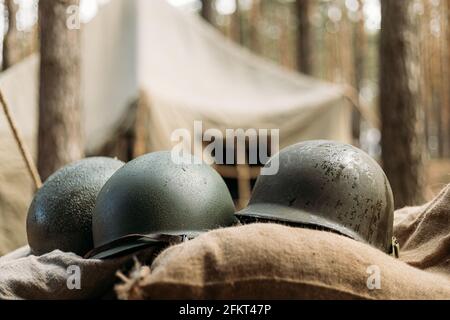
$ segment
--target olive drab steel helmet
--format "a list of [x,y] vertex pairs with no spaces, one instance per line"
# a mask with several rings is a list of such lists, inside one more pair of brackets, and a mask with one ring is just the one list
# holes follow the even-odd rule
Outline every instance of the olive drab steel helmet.
[[392,191],[388,179],[379,165],[371,157],[361,150],[350,145],[329,141],[308,141],[288,147],[272,158],[267,165],[274,161],[279,161],[279,172],[274,175],[259,176],[248,207],[235,215],[243,222],[266,221],[275,221],[288,224],[331,231],[371,245],[387,253],[392,253],[393,235],[393,218],[394,208]]
[[124,163],[115,159],[99,157],[85,159],[69,165],[59,170],[49,177],[42,187],[37,192],[28,211],[27,224],[27,235],[29,244],[33,254],[40,255],[56,250],[75,253],[82,256],[93,248],[92,229],[92,213],[98,193],[106,182]]
[[115,173],[105,185],[97,199],[93,217],[93,234],[95,249],[86,257],[102,259],[124,254],[145,246],[180,242],[195,237],[203,232],[222,227],[227,227],[235,224],[237,220],[234,215],[234,204],[225,182],[216,171],[204,163],[198,164],[193,163],[194,158],[187,164],[179,164],[172,160],[171,152],[157,152],[142,156],[127,164]]

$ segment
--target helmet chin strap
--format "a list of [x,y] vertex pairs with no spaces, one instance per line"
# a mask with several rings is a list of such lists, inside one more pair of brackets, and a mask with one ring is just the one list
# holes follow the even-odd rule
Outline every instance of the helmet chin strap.
[[391,253],[390,253],[393,257],[398,259],[400,255],[400,243],[398,241],[396,237],[392,237],[391,248]]
[[85,259],[89,259],[97,254],[109,249],[112,249],[121,245],[134,242],[138,242],[159,245],[163,244],[170,245],[175,245],[183,243],[191,240],[195,238],[195,236],[184,234],[177,235],[163,234],[151,234],[147,235],[135,234],[131,234],[118,239],[112,242],[100,247],[94,249],[85,255]]
[[187,242],[194,239],[196,237],[195,236],[184,234],[177,235],[161,234],[154,234],[152,235],[142,235],[140,239],[143,240],[155,241],[163,243],[170,243],[168,244],[174,245],[182,243]]

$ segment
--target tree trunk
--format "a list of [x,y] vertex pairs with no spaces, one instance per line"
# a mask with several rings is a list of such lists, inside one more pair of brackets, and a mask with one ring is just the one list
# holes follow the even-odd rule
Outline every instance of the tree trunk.
[[296,0],[297,17],[298,21],[297,44],[297,62],[298,70],[303,73],[308,74],[312,74],[313,70],[312,61],[312,43],[311,26],[309,20],[311,5],[310,0]]
[[[450,38],[450,0],[447,0],[447,36],[447,62],[448,70],[443,71],[447,74],[448,84],[447,82],[448,87],[446,88],[447,92],[450,92]],[[450,101],[447,107],[447,135],[446,139],[445,156],[450,159]]]
[[213,0],[201,0],[202,6],[201,12],[201,16],[208,22],[212,24],[213,14]]
[[444,78],[444,85],[443,89],[444,99],[444,108],[443,119],[445,127],[443,145],[444,143],[443,153],[444,157],[450,158],[450,0],[447,0],[446,5],[446,22],[444,30],[446,30],[446,34],[440,35],[447,40],[443,42],[446,43],[446,48],[444,48],[444,58],[445,64],[443,72]]
[[36,28],[33,29],[26,32],[19,31],[17,28],[17,18],[16,18],[19,7],[13,0],[5,0],[5,7],[8,13],[8,30],[4,37],[3,48],[3,71],[19,62],[32,53],[36,51],[37,45],[37,37]]
[[18,6],[14,2],[14,0],[5,0],[5,8],[8,13],[8,30],[4,37],[3,48],[3,70],[5,70],[20,60],[20,54],[19,35],[16,26],[16,15],[18,10]]
[[230,25],[231,33],[231,37],[233,41],[239,44],[242,44],[242,26],[241,21],[242,17],[241,16],[241,12],[238,3],[238,1],[236,1],[236,8],[235,12],[231,15],[231,27]]
[[382,125],[382,138],[383,162],[386,173],[392,185],[397,208],[405,206],[418,204],[423,201],[424,185],[424,171],[423,166],[424,154],[421,115],[419,107],[419,96],[418,51],[416,47],[418,43],[416,38],[417,32],[411,8],[413,1],[382,0],[382,18],[380,38],[380,106]]
[[[358,93],[360,93],[365,77],[365,60],[367,56],[367,40],[365,28],[364,9],[364,4],[362,0],[358,0],[359,8],[358,10],[359,18],[354,27],[353,35],[354,39],[353,44],[354,73],[354,86]],[[360,142],[361,130],[361,113],[357,110],[353,110],[352,125],[353,138],[358,146]]]
[[80,71],[80,30],[71,30],[66,25],[69,16],[66,11],[70,6],[79,4],[79,0],[59,0],[57,1],[40,1],[39,6],[40,39],[41,49],[39,115],[38,149],[38,167],[43,180],[59,168],[84,156],[84,151],[81,126]]
[[250,47],[252,51],[256,53],[260,53],[261,49],[261,46],[259,36],[259,29],[258,25],[261,18],[261,0],[255,0],[252,2],[252,6],[251,8],[249,22],[250,26],[249,29]]

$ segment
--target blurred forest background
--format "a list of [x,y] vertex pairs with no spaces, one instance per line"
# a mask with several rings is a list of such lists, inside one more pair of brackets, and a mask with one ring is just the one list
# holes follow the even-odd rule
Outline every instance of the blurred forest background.
[[[246,0],[203,0],[202,16],[231,39],[255,52],[273,60],[286,67],[333,82],[348,84],[357,89],[364,104],[377,108],[379,92],[379,72],[380,66],[379,49],[381,22],[381,5],[380,0]],[[415,33],[418,51],[418,66],[420,70],[421,100],[428,154],[433,158],[450,157],[449,104],[450,88],[449,84],[450,50],[450,0],[411,0],[411,19],[418,23],[409,30]],[[381,137],[376,132],[364,130],[365,124],[355,121],[354,135],[364,147],[367,140],[376,141]],[[381,149],[374,151],[380,156]],[[183,1],[171,0],[175,3]]]
[[[352,127],[353,143],[365,150],[382,164],[392,184],[397,207],[418,204],[430,199],[446,184],[450,183],[450,0],[166,0],[174,7],[197,14],[232,41],[265,58],[273,61],[287,69],[346,86],[363,112],[353,111]],[[88,155],[115,155],[126,161],[144,152],[135,142],[140,133],[129,129],[139,122],[139,116],[123,119],[125,124],[101,151],[87,152],[82,129],[80,92],[81,80],[81,30],[67,28],[68,7],[75,6],[80,8],[81,25],[88,24],[112,0],[0,0],[0,36],[3,36],[1,62],[3,74],[35,53],[40,53],[39,72],[39,103],[37,149],[31,151],[36,154],[38,168],[43,180],[63,165]],[[101,72],[111,72],[111,78],[124,76],[129,70],[133,89],[136,85],[128,64],[122,64],[122,69],[112,70],[109,65],[97,66],[98,62],[111,58],[109,62],[119,60],[135,51],[113,53],[106,44],[95,60],[89,61],[87,79]],[[17,226],[23,229],[23,217],[26,211],[25,204],[13,206],[8,188],[4,188],[0,197],[0,214],[11,212],[11,217],[20,211]],[[106,30],[114,29],[124,43],[119,49],[136,46],[136,40],[127,38],[127,33],[117,30],[123,21],[113,26],[106,25]],[[102,100],[103,105],[116,100],[114,95],[118,89],[108,91],[111,100]],[[11,171],[5,173],[4,180],[17,179],[17,175]],[[128,27],[137,19],[135,11],[124,24]],[[5,231],[4,242],[15,236],[16,231]],[[94,87],[90,93],[92,106],[97,103]],[[23,243],[23,230],[19,239],[7,248]],[[92,121],[106,122],[107,118],[93,117]],[[130,110],[140,110],[138,103],[132,105]],[[4,144],[5,153],[9,153],[11,146]],[[152,43],[152,50],[158,50],[158,44]],[[91,39],[103,39],[101,33]],[[30,195],[19,195],[28,201]],[[151,134],[153,128],[146,128]]]
[[[363,148],[373,156],[382,160],[396,192],[396,201],[401,204],[410,204],[413,197],[419,198],[422,191],[427,199],[450,180],[450,0],[411,0],[405,1],[371,0],[211,0],[194,1],[171,0],[175,4],[186,3],[190,10],[198,10],[205,19],[224,33],[227,37],[251,50],[288,68],[326,80],[351,86],[358,92],[360,103],[380,115],[380,128],[373,128],[355,111],[353,122],[354,144]],[[408,170],[412,167],[424,165],[425,172],[420,174],[419,169]],[[396,175],[402,175],[401,171],[410,171],[403,173],[402,181],[397,181]],[[407,186],[405,180],[408,175],[411,182],[414,186]],[[411,189],[402,195],[399,189]],[[403,89],[395,84],[406,82]],[[391,96],[400,95],[396,101]],[[406,157],[401,156],[406,153],[411,153]],[[382,146],[385,152],[382,158]]]

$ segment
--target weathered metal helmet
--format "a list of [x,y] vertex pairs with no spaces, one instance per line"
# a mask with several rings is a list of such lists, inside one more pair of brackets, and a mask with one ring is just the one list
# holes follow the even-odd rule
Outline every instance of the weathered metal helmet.
[[389,181],[380,166],[371,157],[361,150],[350,145],[329,141],[309,141],[288,147],[272,158],[267,165],[272,165],[275,160],[279,162],[279,172],[274,175],[259,176],[251,200],[247,208],[237,213],[237,217],[243,222],[253,222],[258,220],[283,222],[287,224],[332,231],[369,244],[387,253],[391,252],[393,233],[393,197]]
[[27,231],[28,241],[33,254],[41,255],[57,249],[66,252],[72,252],[82,256],[93,248],[92,229],[92,211],[95,205],[96,198],[102,187],[118,168],[124,165],[123,162],[109,158],[98,157],[85,159],[69,165],[59,170],[49,177],[42,187],[37,192],[28,211],[27,224]]
[[165,244],[169,242],[176,242],[195,237],[202,232],[222,227],[230,226],[238,221],[234,216],[234,205],[230,194],[225,183],[218,173],[205,163],[193,164],[194,158],[187,164],[178,164],[171,160],[171,152],[158,152],[142,156],[127,164],[115,173],[106,184],[98,196],[93,216],[93,234],[95,249],[86,256],[90,258],[106,258],[123,254],[141,247],[156,244]]

